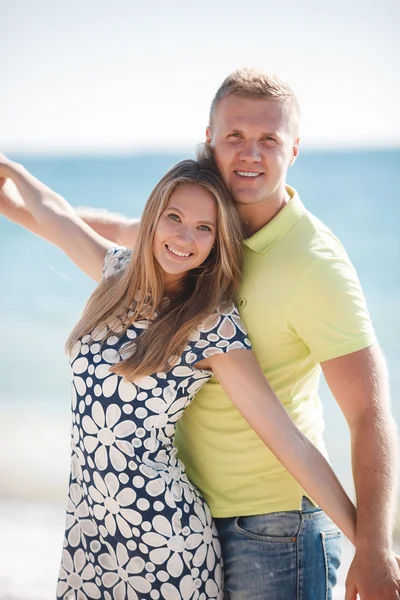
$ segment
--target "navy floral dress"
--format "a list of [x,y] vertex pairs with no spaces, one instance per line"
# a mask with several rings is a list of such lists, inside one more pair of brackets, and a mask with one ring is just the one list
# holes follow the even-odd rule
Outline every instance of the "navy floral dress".
[[[120,322],[109,324],[80,340],[73,348],[70,358],[73,377],[72,394],[72,463],[64,545],[56,597],[63,600],[194,600],[223,599],[223,581],[220,544],[209,509],[199,492],[186,476],[184,465],[177,458],[177,449],[173,444],[176,423],[201,387],[212,375],[210,371],[196,369],[193,365],[211,354],[251,347],[236,308],[232,305],[230,309],[214,315],[193,332],[182,355],[168,372],[160,372],[131,382],[109,371],[110,366],[121,360],[121,347],[137,337],[149,325],[146,321],[134,322],[122,336]],[[103,272],[106,277],[126,267],[131,257],[131,251],[119,247],[108,251]]]

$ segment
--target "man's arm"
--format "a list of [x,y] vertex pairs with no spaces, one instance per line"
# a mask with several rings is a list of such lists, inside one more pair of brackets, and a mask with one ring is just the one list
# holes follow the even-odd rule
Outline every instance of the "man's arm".
[[93,229],[103,237],[120,245],[129,248],[134,248],[139,229],[140,223],[140,219],[131,219],[117,213],[111,212],[106,209],[97,209],[89,207],[77,207],[76,210],[77,215]]
[[[94,230],[103,237],[120,245],[130,248],[134,247],[139,227],[140,220],[134,219],[129,219],[119,214],[110,212],[104,209],[98,209],[81,207],[75,209],[78,216],[88,224]],[[0,180],[0,213],[13,222],[20,225],[40,237],[47,239],[46,234],[36,221],[27,208],[23,199],[19,193],[15,185],[10,179],[4,180]]]
[[398,600],[399,579],[400,573],[393,556],[390,552],[392,515],[397,463],[397,443],[390,409],[387,371],[371,322],[365,299],[355,269],[338,245],[332,252],[323,254],[316,259],[303,280],[289,312],[289,321],[293,329],[308,347],[314,361],[321,364],[326,379],[347,420],[351,435],[353,469],[357,500],[356,554],[347,578],[346,600],[355,600],[358,591],[362,600]]
[[351,436],[352,464],[357,506],[356,549],[355,557],[348,575],[346,585],[346,600],[355,600],[358,591],[361,600],[391,600],[397,598],[397,593],[400,589],[400,578],[398,566],[391,553],[392,532],[397,470],[397,434],[390,408],[388,377],[385,362],[380,349],[376,344],[368,348],[326,361],[321,364],[325,378],[347,421]]

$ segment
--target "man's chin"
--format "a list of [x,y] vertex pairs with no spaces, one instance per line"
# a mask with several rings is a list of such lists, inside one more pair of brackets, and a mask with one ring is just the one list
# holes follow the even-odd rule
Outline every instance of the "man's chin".
[[253,194],[255,193],[232,192],[232,195],[234,200],[236,204],[243,205],[250,205],[259,203],[260,201],[259,195]]

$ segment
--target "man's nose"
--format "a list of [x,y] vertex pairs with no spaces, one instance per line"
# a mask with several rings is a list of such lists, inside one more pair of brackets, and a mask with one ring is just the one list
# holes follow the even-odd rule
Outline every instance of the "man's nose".
[[248,140],[242,144],[240,149],[239,156],[240,160],[251,162],[261,162],[261,153],[258,142]]

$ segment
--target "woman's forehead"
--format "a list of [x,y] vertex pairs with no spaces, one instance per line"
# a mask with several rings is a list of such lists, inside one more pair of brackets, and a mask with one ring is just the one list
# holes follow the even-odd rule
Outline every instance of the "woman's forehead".
[[183,215],[192,217],[198,220],[203,220],[215,222],[217,214],[217,203],[212,194],[201,186],[196,184],[185,183],[178,186],[171,195],[168,202],[168,208],[174,207],[180,211]]

